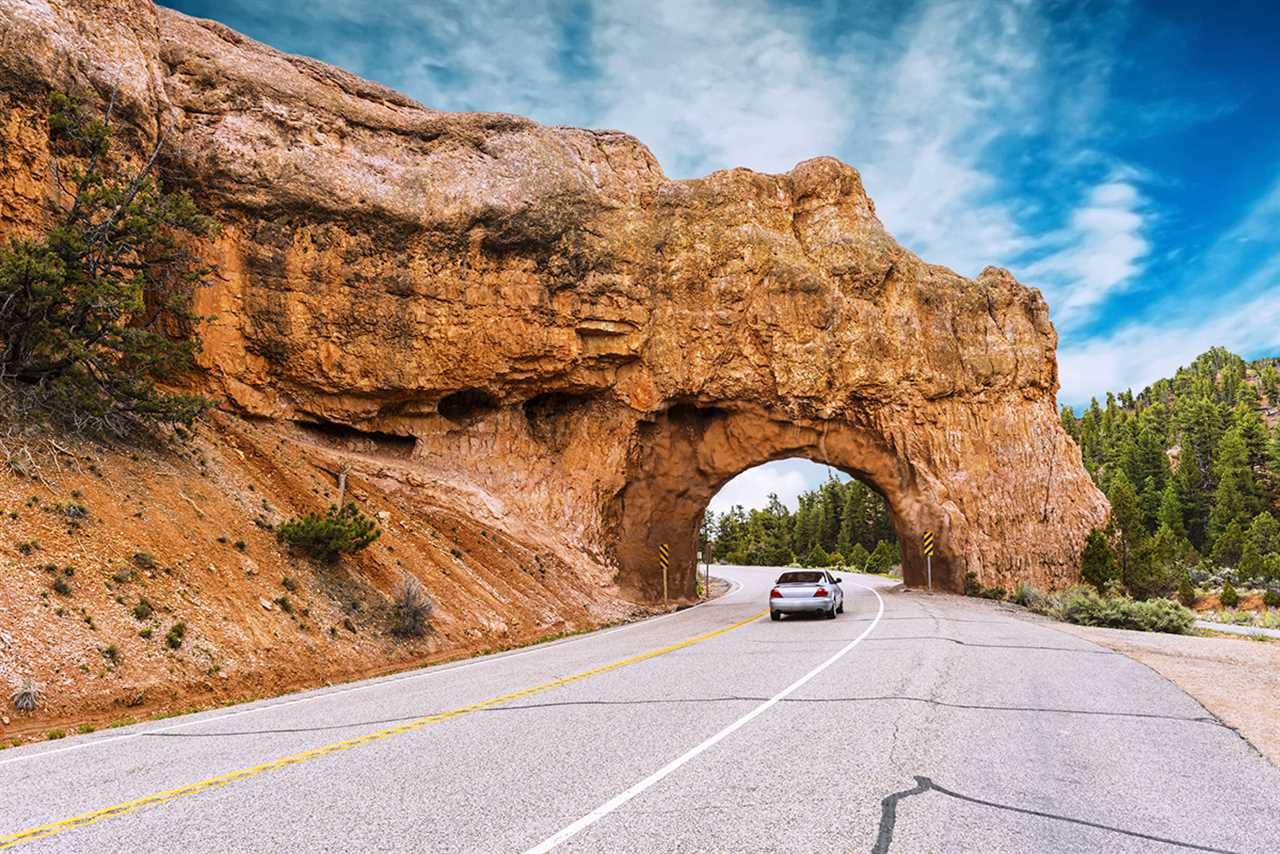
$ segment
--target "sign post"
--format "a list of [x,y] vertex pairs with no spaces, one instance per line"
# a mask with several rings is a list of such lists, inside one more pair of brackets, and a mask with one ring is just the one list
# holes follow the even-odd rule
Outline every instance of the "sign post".
[[668,544],[664,543],[659,546],[659,560],[662,572],[663,582],[663,591],[664,607],[668,604],[668,579],[669,557],[669,548]]
[[706,550],[704,553],[704,597],[709,599],[709,565],[711,558],[711,548],[708,542]]
[[923,536],[922,541],[922,549],[926,557],[927,563],[927,575],[928,591],[932,591],[931,557],[934,550],[934,535],[932,531],[926,531]]

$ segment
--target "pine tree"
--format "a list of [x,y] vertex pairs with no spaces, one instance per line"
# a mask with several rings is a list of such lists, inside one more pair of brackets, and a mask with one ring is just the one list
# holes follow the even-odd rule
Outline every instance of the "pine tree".
[[1231,522],[1237,522],[1242,530],[1261,508],[1253,472],[1248,463],[1248,451],[1240,430],[1234,427],[1224,433],[1218,445],[1214,463],[1217,486],[1214,493],[1213,507],[1209,516],[1208,529],[1210,541],[1214,543]]
[[1118,557],[1122,572],[1127,570],[1133,552],[1147,537],[1143,514],[1138,497],[1124,470],[1118,470],[1112,478],[1108,496],[1112,510],[1112,523],[1117,531]]
[[1273,407],[1280,403],[1280,373],[1274,364],[1267,364],[1260,373],[1260,384],[1267,403]]
[[1243,550],[1243,528],[1238,519],[1233,519],[1214,542],[1211,554],[1212,559],[1217,565],[1234,567],[1238,564]]
[[1093,529],[1087,537],[1080,559],[1082,579],[1100,591],[1104,589],[1108,583],[1118,578],[1119,570],[1114,553],[1106,536],[1101,530]]
[[185,193],[167,191],[154,173],[158,146],[140,172],[128,171],[112,150],[111,106],[103,119],[91,118],[77,100],[54,92],[48,119],[49,145],[62,164],[54,175],[66,204],[54,213],[52,227],[38,239],[19,239],[0,249],[0,377],[19,404],[36,417],[50,416],[72,429],[122,434],[153,423],[191,425],[211,404],[205,397],[164,392],[156,383],[174,379],[192,367],[200,343],[194,332],[199,319],[191,309],[195,290],[207,282],[213,270],[199,263],[190,245],[193,239],[213,234],[216,226]]
[[1060,419],[1064,430],[1072,439],[1079,443],[1080,438],[1078,421],[1075,416],[1073,411],[1070,407],[1063,405],[1060,410]]
[[1143,515],[1144,522],[1149,532],[1153,532],[1158,527],[1157,518],[1162,497],[1162,493],[1158,486],[1154,476],[1148,476],[1144,482],[1142,491],[1139,496],[1139,500]]
[[1269,433],[1266,425],[1255,406],[1240,405],[1233,411],[1233,426],[1238,430],[1246,450],[1247,465],[1255,472],[1267,463]]
[[842,501],[841,488],[839,483],[830,477],[820,491],[818,501],[819,510],[817,528],[817,539],[824,549],[829,552],[836,549],[837,545],[840,525],[839,512]]
[[846,554],[847,565],[853,570],[860,571],[867,571],[870,554],[864,546],[860,543],[855,543]]
[[1270,512],[1264,511],[1254,517],[1245,533],[1238,567],[1241,578],[1261,580],[1265,574],[1265,559],[1269,554],[1280,553],[1280,524]]
[[841,515],[841,526],[838,538],[838,543],[840,551],[847,556],[851,554],[854,545],[860,543],[865,514],[864,501],[864,493],[857,481],[852,481],[845,485],[844,496],[844,503]]
[[1186,529],[1183,518],[1183,513],[1176,484],[1171,478],[1162,493],[1156,517],[1157,526],[1168,526],[1180,540],[1187,541]]
[[1134,557],[1122,575],[1122,580],[1130,595],[1141,600],[1164,595],[1171,590],[1175,564],[1179,551],[1177,537],[1171,528],[1162,525],[1153,536],[1147,539],[1135,550]]

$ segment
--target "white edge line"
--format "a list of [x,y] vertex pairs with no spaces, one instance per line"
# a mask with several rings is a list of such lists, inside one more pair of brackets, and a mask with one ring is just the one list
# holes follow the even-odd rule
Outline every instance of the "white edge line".
[[853,582],[876,595],[878,611],[875,619],[863,632],[833,655],[775,695],[729,725],[581,818],[526,851],[525,854],[544,854],[595,823],[738,730],[807,683],[849,652],[875,628],[884,612],[884,601],[874,588],[859,582]]
[[[214,715],[194,714],[203,716],[180,723],[111,737],[87,740],[77,744],[0,759],[0,766],[61,754],[89,747],[103,746],[152,734],[172,731],[199,724],[216,722],[248,714],[275,709],[405,681],[450,673],[479,665],[508,660],[585,640],[597,640],[606,636],[633,628],[652,625],[665,619],[690,612],[703,605],[727,599],[743,587],[739,582],[729,579],[732,586],[730,590],[715,599],[708,599],[690,607],[597,632],[588,632],[576,637],[535,644],[528,649],[478,656],[471,660],[450,665],[429,666],[406,673],[389,675],[335,690],[309,689],[320,692],[281,702],[260,701],[265,704]],[[138,726],[145,726],[147,722],[140,722]]]

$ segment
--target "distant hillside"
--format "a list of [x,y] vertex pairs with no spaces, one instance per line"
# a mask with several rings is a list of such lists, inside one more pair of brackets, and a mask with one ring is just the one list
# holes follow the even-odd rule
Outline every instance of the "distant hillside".
[[1189,569],[1211,574],[1228,567],[1240,581],[1261,585],[1280,583],[1280,423],[1280,359],[1271,357],[1248,362],[1223,348],[1213,348],[1167,379],[1159,380],[1135,395],[1129,391],[1107,394],[1104,404],[1094,399],[1079,418],[1066,406],[1061,413],[1063,425],[1081,447],[1085,467],[1112,502],[1119,563],[1131,573],[1152,571],[1154,588],[1167,588]]

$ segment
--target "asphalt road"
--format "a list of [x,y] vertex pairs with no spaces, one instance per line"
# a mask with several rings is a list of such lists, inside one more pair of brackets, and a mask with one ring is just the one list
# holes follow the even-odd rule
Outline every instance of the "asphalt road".
[[1280,772],[1183,692],[1134,660],[980,601],[889,590],[886,580],[846,575],[846,613],[835,620],[761,618],[775,569],[721,568],[737,589],[713,602],[666,617],[510,654],[0,752],[0,849],[96,852],[398,851],[733,852],[759,851],[1030,852],[1280,851]]

